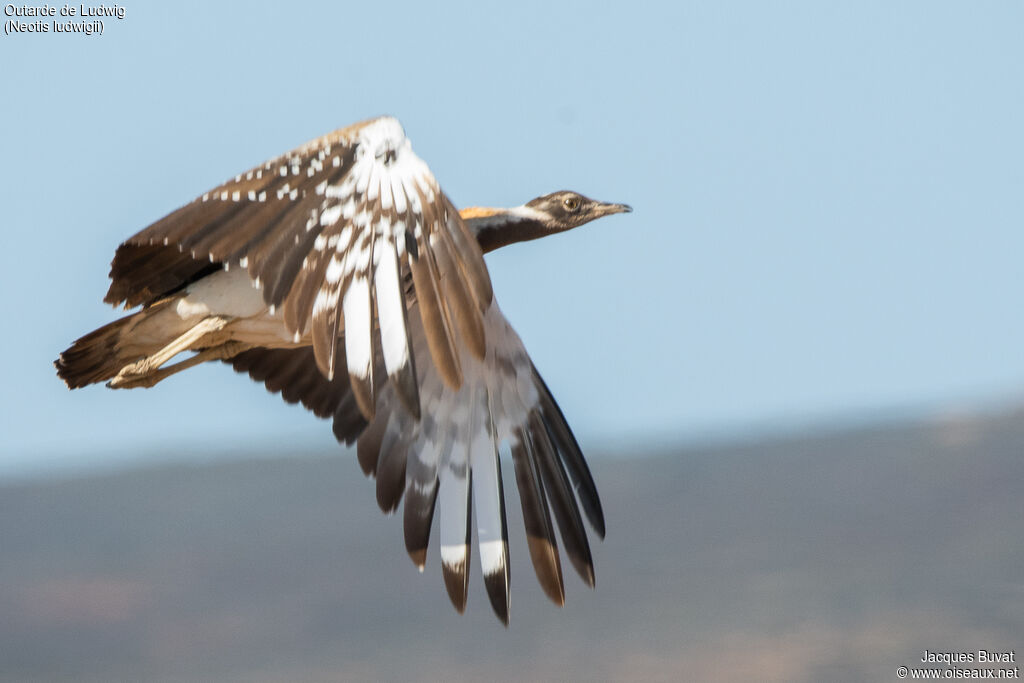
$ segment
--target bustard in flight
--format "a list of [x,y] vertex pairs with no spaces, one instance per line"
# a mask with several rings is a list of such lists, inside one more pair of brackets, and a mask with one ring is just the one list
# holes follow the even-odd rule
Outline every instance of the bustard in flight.
[[[580,510],[600,538],[606,529],[595,484],[566,420],[494,298],[483,253],[505,245],[571,229],[602,216],[631,211],[627,205],[598,202],[572,192],[555,192],[510,209],[470,208],[457,212],[394,118],[383,117],[341,129],[239,175],[147,227],[117,247],[105,302],[142,308],[77,340],[55,363],[59,375],[71,389],[102,381],[115,388],[147,387],[200,362],[222,360],[321,417],[331,417],[338,441],[357,445],[358,460],[366,473],[375,475],[378,504],[385,512],[395,512],[404,493],[404,541],[414,563],[423,568],[434,511],[438,509],[442,571],[448,594],[459,612],[465,610],[473,515],[486,588],[495,613],[507,625],[509,604],[508,548],[499,452],[511,452],[532,562],[543,590],[559,606],[565,597],[552,515],[567,555],[584,582],[594,586],[593,562]],[[195,354],[167,365],[185,350]]]

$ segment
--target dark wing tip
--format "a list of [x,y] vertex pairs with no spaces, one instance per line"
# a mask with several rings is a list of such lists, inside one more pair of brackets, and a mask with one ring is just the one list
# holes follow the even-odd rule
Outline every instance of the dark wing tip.
[[559,555],[550,516],[547,498],[541,483],[537,452],[526,432],[519,429],[511,449],[513,462],[521,504],[529,551],[536,576],[542,588],[551,601],[560,606],[564,605],[564,587]]
[[[458,613],[464,614],[467,602],[468,586],[468,571],[467,562],[452,565],[442,562],[442,572],[446,588],[450,599],[454,607]],[[467,547],[466,552],[466,557],[468,558],[469,549]]]
[[409,556],[418,569],[422,572],[424,569],[426,564],[427,548],[421,548],[411,549],[407,548]]
[[437,496],[438,489],[436,476],[424,486],[417,475],[421,474],[424,466],[415,458],[407,460],[407,469],[409,476],[406,486],[403,527],[406,547],[411,559],[421,571],[424,569]]
[[596,577],[592,562],[591,562],[586,566],[587,572],[580,571],[579,573],[584,582],[593,590],[596,586]]
[[377,500],[381,510],[386,514],[392,514],[396,511],[404,493],[406,475],[407,453],[407,444],[399,440],[391,439],[386,432],[378,459],[376,477],[376,492]]
[[564,588],[557,548],[553,544],[553,539],[543,538],[528,534],[527,539],[529,549],[538,581],[548,598],[559,607],[564,606],[565,599]]
[[486,574],[484,578],[487,591],[493,611],[506,628],[509,626],[509,615],[510,597],[508,581],[508,573],[507,572],[496,572],[492,574]]
[[557,451],[581,504],[588,521],[598,537],[603,541],[606,531],[604,514],[594,479],[584,458],[581,449],[562,412],[536,367],[533,367],[534,384],[537,388],[541,398],[539,414],[542,426],[534,429],[543,429],[552,445]]
[[547,430],[538,411],[530,413],[530,437],[537,452],[538,468],[544,489],[549,493],[552,510],[570,560],[580,577],[590,586],[594,585],[593,561],[586,533],[569,480],[555,447],[549,439]]

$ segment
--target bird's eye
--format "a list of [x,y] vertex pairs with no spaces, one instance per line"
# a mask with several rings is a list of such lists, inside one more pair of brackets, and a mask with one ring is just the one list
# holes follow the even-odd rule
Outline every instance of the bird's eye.
[[563,204],[567,210],[571,211],[575,211],[579,208],[580,201],[577,197],[567,197],[563,202]]

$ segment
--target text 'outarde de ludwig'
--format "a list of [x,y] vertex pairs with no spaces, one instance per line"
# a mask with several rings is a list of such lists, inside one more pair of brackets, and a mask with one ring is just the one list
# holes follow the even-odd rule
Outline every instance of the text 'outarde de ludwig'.
[[76,6],[66,4],[60,8],[46,4],[38,6],[6,4],[3,9],[6,17],[55,17],[59,16],[66,17],[78,16],[85,17],[115,17],[119,19],[124,19],[126,14],[126,8],[115,4],[110,6],[102,4],[95,6],[87,6],[83,4]]

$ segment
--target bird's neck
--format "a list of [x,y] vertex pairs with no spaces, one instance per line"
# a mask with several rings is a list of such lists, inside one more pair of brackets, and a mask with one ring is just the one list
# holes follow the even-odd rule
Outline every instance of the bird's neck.
[[510,244],[539,238],[552,232],[541,221],[542,214],[529,207],[521,206],[510,208],[495,208],[471,207],[461,210],[460,214],[467,226],[474,235],[485,253]]

